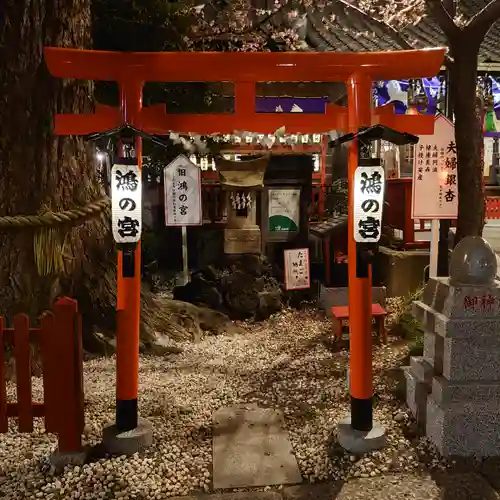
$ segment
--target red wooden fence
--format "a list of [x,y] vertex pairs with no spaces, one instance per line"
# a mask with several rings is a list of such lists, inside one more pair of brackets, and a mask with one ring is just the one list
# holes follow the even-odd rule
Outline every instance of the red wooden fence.
[[[5,328],[2,316],[0,321],[0,433],[8,433],[8,417],[17,418],[19,431],[28,433],[33,431],[33,418],[44,418],[46,431],[58,435],[58,452],[69,453],[81,450],[81,437],[84,426],[83,369],[81,321],[76,300],[61,297],[54,305],[51,312],[44,313],[40,320],[40,326],[36,328],[30,327],[29,320],[25,314],[19,314],[14,319],[12,328]],[[43,375],[43,402],[32,402],[32,363],[30,343],[38,347],[41,357]],[[17,402],[7,402],[5,370],[5,352],[7,347],[11,348],[15,361],[15,370],[17,390]]]

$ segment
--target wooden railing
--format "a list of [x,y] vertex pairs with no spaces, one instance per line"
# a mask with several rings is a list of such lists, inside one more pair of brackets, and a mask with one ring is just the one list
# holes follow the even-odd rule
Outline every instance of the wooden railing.
[[[19,432],[28,433],[33,432],[33,418],[44,418],[46,431],[58,435],[58,451],[62,453],[72,453],[80,451],[82,446],[81,437],[84,427],[83,364],[81,329],[81,321],[76,300],[63,298],[55,303],[51,311],[42,315],[39,327],[30,327],[28,315],[20,314],[15,317],[11,328],[6,328],[0,316],[0,432],[4,433],[8,432],[8,418],[17,418]],[[43,388],[43,402],[32,402],[32,351],[39,351],[42,366]],[[17,389],[17,402],[7,401],[6,353],[10,351],[15,360],[15,377]]]

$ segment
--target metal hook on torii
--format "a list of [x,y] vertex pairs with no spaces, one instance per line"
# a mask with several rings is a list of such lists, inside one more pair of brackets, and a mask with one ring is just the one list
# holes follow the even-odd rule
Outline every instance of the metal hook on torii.
[[[50,73],[57,78],[116,81],[120,89],[120,108],[98,105],[93,115],[58,114],[55,120],[55,133],[61,135],[84,135],[116,129],[126,124],[147,134],[166,135],[170,133],[227,134],[243,129],[270,135],[285,125],[287,133],[320,134],[333,130],[346,131],[353,134],[373,125],[384,125],[393,129],[420,135],[434,133],[434,117],[427,115],[395,115],[392,104],[372,109],[372,81],[433,76],[439,72],[444,59],[445,49],[434,49],[373,53],[306,52],[272,53],[217,53],[213,52],[125,53],[54,48],[44,48],[45,59]],[[351,427],[358,441],[365,439],[372,427],[371,290],[371,277],[358,277],[352,213],[354,175],[359,163],[359,136],[353,136],[349,154],[349,234],[348,238],[350,326],[350,350],[351,370],[357,373],[356,381],[351,381],[351,413],[359,416],[351,420]],[[119,328],[117,342],[117,426],[124,430],[131,430],[137,422],[140,292],[140,272],[136,272],[135,277],[118,286],[118,303],[124,303],[124,320]],[[213,114],[167,114],[164,104],[142,108],[142,93],[144,82],[214,82],[227,81],[235,83],[235,113]],[[293,82],[347,82],[348,108],[327,104],[324,114],[297,114],[255,113],[256,82]],[[140,167],[142,154],[142,138],[136,135],[136,153]],[[140,242],[136,249],[135,265],[140,267]],[[118,265],[120,276],[122,256],[119,252]]]

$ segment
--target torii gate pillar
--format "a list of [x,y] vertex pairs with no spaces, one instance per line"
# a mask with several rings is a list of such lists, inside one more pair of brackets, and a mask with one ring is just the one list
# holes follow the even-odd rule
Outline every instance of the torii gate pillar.
[[[134,272],[133,277],[123,278],[123,251],[119,250],[117,258],[117,328],[116,351],[116,429],[123,432],[138,428],[138,384],[140,337],[141,279],[141,241],[139,240],[134,249]],[[126,123],[134,123],[138,120],[142,108],[143,96],[143,82],[131,78],[127,85],[120,86],[120,106],[123,117]],[[138,167],[142,170],[142,137],[135,136],[135,151]]]
[[[354,313],[349,315],[350,333],[350,374],[351,410],[352,428],[362,431],[369,431],[372,426],[372,326],[372,316],[371,311],[372,299],[371,276],[362,279],[357,276],[357,245],[354,238],[353,204],[354,196],[353,189],[355,172],[358,165],[358,138],[350,143],[348,165],[348,198],[349,202],[348,219],[348,276],[349,280],[348,295],[348,302]],[[372,92],[372,82],[371,77],[365,74],[356,73],[350,76],[347,82],[348,106],[348,118],[349,132],[358,132],[361,127],[367,127],[371,125]]]
[[[102,132],[127,124],[150,134],[167,134],[171,131],[202,134],[231,133],[242,128],[269,135],[285,125],[288,133],[322,133],[331,130],[358,132],[360,127],[381,124],[399,131],[422,135],[434,133],[434,116],[393,115],[393,105],[372,109],[371,81],[398,78],[415,78],[437,74],[443,62],[445,50],[441,49],[372,53],[270,53],[210,53],[125,53],[49,48],[44,48],[48,70],[56,77],[108,81],[116,81],[121,89],[121,110],[99,105],[93,115],[56,115],[55,134],[75,135]],[[371,277],[360,278],[356,272],[357,256],[352,220],[354,172],[358,164],[358,139],[350,145],[349,166],[349,231],[348,252],[349,266],[350,376],[352,418],[340,423],[339,438],[345,446],[356,445],[379,447],[383,436],[372,419],[371,312]],[[118,311],[126,311],[119,320],[117,366],[117,420],[121,420],[123,430],[131,429],[137,420],[137,388],[139,343],[140,273],[138,270],[134,281],[119,285]],[[166,114],[163,104],[142,108],[142,82],[211,81],[231,81],[235,83],[235,112],[231,114]],[[347,82],[349,110],[329,103],[323,115],[255,113],[255,84],[268,81],[280,82],[301,81]],[[141,250],[138,246],[135,262],[139,267]],[[140,140],[137,145],[140,160]]]

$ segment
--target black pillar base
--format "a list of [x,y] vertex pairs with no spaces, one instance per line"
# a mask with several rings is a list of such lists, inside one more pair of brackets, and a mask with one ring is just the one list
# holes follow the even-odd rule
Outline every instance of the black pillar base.
[[117,400],[116,405],[116,427],[119,432],[126,432],[131,430],[137,428],[138,422],[138,409],[137,398],[132,400]]
[[351,425],[353,429],[361,431],[370,431],[373,427],[373,417],[372,398],[366,399],[358,399],[351,396]]

